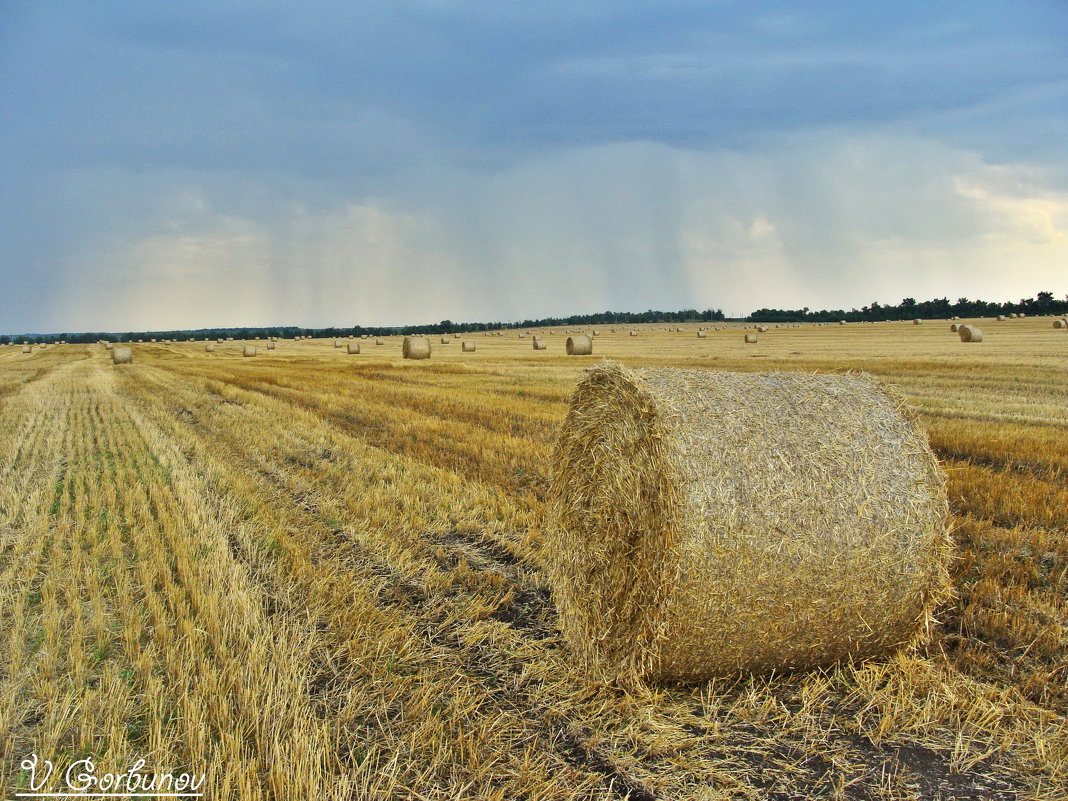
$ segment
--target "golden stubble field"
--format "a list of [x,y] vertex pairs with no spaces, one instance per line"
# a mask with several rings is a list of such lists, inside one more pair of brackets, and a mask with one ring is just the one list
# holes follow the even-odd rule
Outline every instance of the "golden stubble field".
[[[27,785],[19,763],[32,752],[61,764],[92,754],[99,771],[120,772],[142,757],[148,770],[205,773],[207,799],[376,799],[1067,798],[1068,774],[1068,335],[1045,319],[979,321],[987,341],[965,345],[941,322],[774,328],[747,346],[737,326],[697,339],[695,324],[678,333],[651,327],[600,328],[592,357],[565,357],[563,328],[537,353],[528,337],[467,335],[477,352],[434,342],[431,361],[402,362],[399,338],[363,341],[359,356],[321,340],[279,343],[277,350],[242,359],[240,341],[205,352],[203,343],[134,345],[134,364],[116,368],[104,346],[0,347],[0,753],[5,799]],[[581,370],[604,356],[635,366],[666,365],[734,370],[868,371],[894,384],[919,411],[948,477],[958,555],[952,567],[956,592],[924,649],[884,661],[795,676],[741,677],[690,687],[621,688],[592,684],[571,669],[544,574],[543,529],[554,436]]]

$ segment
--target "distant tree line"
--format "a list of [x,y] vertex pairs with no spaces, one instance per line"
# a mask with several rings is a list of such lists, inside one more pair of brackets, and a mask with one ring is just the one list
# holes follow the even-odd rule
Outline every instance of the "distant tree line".
[[962,317],[989,317],[1014,313],[1023,313],[1029,315],[1054,315],[1068,313],[1068,295],[1064,299],[1056,300],[1051,292],[1038,292],[1036,297],[1001,303],[961,298],[954,303],[945,298],[917,302],[914,298],[906,298],[898,305],[882,305],[876,302],[864,307],[847,311],[841,309],[812,311],[807,307],[795,310],[761,308],[749,315],[746,320],[756,322],[826,322],[844,320],[848,322],[923,319],[944,319],[955,316]]
[[609,311],[593,314],[525,320],[518,322],[481,322],[459,323],[447,320],[419,325],[391,326],[367,326],[308,328],[290,326],[253,328],[217,328],[190,330],[62,333],[0,336],[0,343],[53,341],[64,340],[70,343],[92,343],[103,339],[114,342],[127,342],[150,339],[184,341],[232,337],[236,339],[244,339],[276,337],[286,339],[302,336],[321,338],[356,336],[378,336],[407,335],[417,333],[446,334],[517,328],[552,326],[568,326],[709,321],[724,320],[723,311],[708,309],[701,311],[690,309],[671,312],[649,310],[638,313]]

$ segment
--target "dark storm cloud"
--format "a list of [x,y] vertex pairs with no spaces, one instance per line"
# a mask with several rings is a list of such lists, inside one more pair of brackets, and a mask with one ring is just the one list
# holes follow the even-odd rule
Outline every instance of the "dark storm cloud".
[[[57,324],[71,316],[72,298],[112,282],[131,287],[127,302],[145,303],[144,275],[201,259],[234,281],[251,273],[284,289],[285,298],[267,292],[243,314],[327,319],[341,312],[315,285],[344,263],[389,296],[395,272],[433,268],[464,292],[431,292],[419,313],[444,316],[526,314],[525,305],[550,312],[566,300],[585,305],[714,302],[685,255],[698,213],[721,264],[768,259],[817,295],[875,242],[922,245],[988,235],[987,195],[961,195],[954,170],[1002,166],[1027,172],[1028,198],[1051,193],[1054,242],[1068,170],[1062,133],[1068,126],[1068,11],[1062,3],[878,3],[785,5],[780,3],[520,3],[7,2],[0,9],[0,180],[16,188],[0,198],[0,270],[14,286],[1,307],[4,328]],[[566,273],[587,291],[588,303],[526,285],[520,273],[538,264],[550,283]],[[766,229],[779,238],[775,258],[730,232]],[[375,305],[388,319],[405,319],[412,307]],[[892,163],[920,158],[929,179]],[[114,301],[100,317],[130,318]],[[942,215],[911,213],[919,200]],[[511,306],[493,305],[516,293]]]

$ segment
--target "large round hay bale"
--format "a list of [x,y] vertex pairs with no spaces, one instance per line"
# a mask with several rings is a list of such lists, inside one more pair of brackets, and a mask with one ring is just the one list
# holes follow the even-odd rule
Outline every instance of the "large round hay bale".
[[547,350],[547,343],[543,340],[537,339],[532,340],[533,350]]
[[337,349],[341,348],[343,344],[341,340],[336,340],[336,338],[333,342],[333,346],[336,350]]
[[638,335],[638,331],[636,330],[631,330],[630,332],[630,336],[633,337],[637,337]]
[[670,681],[696,681],[740,671],[794,670],[880,655],[912,641],[925,629],[931,611],[946,591],[951,544],[945,526],[948,509],[944,479],[921,428],[901,400],[868,377],[795,373],[758,374],[664,368],[635,371],[607,362],[590,370],[574,393],[556,447],[545,553],[562,632],[577,658],[591,674],[606,679],[630,677]]
[[744,342],[747,344],[754,344],[758,342],[758,335],[754,333],[746,333],[744,336]]
[[575,335],[567,338],[565,346],[567,355],[588,355],[592,354],[592,338],[587,335]]
[[215,344],[213,343],[207,343],[205,346],[205,351],[208,352],[214,352],[215,348]]
[[272,341],[268,341],[266,345],[267,350],[275,350],[276,348],[276,342]]
[[447,336],[442,336],[440,339],[440,343],[444,345],[445,345],[449,344],[450,340]]
[[1056,329],[1061,329],[1068,328],[1068,320],[1062,319],[1058,319],[1054,321],[1053,326]]
[[253,357],[257,355],[257,346],[251,345],[245,345],[243,348],[243,357]]
[[107,342],[105,342],[105,346],[106,350],[110,350],[109,351],[113,349],[113,343]]
[[23,345],[22,348],[22,353],[32,353],[32,346],[28,345]]
[[959,337],[961,342],[981,342],[983,339],[983,331],[974,325],[964,324],[959,327],[958,331]]
[[350,341],[347,345],[347,353],[351,355],[354,354],[360,354],[361,350],[360,343],[356,341]]
[[951,332],[958,332],[960,325],[955,323],[951,324],[950,328]]
[[474,342],[468,341],[462,341],[461,346],[461,352],[476,352],[476,346]]
[[113,364],[132,364],[133,358],[132,349],[128,347],[114,347],[111,352],[112,356]]
[[756,329],[758,333],[765,333],[769,330],[767,326],[758,326],[757,329]]
[[403,338],[402,349],[402,354],[404,359],[429,359],[431,355],[431,348],[429,340],[424,337],[415,337],[409,336]]
[[707,338],[707,333],[705,330],[701,329],[697,331],[697,337],[700,338]]

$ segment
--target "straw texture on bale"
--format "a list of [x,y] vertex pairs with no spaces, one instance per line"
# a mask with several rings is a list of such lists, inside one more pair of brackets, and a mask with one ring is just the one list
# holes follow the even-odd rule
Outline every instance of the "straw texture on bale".
[[449,344],[450,341],[448,337],[443,336],[440,340],[441,344]]
[[975,326],[966,324],[960,326],[958,330],[959,337],[961,342],[980,342],[984,339],[982,330]]
[[744,337],[744,342],[747,344],[754,344],[758,342],[758,338],[757,334],[751,333],[747,333]]
[[375,341],[375,345],[378,346],[384,345],[384,340],[378,337]]
[[1056,329],[1062,329],[1068,327],[1068,323],[1063,319],[1059,319],[1054,321],[1053,326]]
[[207,343],[205,346],[205,351],[208,352],[214,352],[215,348],[215,344],[213,343]]
[[25,353],[31,353],[32,351],[32,346],[28,345],[24,345],[22,348],[22,352]]
[[757,332],[760,333],[765,333],[769,330],[767,326],[758,326],[757,328]]
[[276,348],[276,343],[273,341],[268,341],[266,345],[267,350],[275,350]]
[[955,323],[951,324],[950,331],[955,333],[959,331],[960,325]]
[[360,354],[361,350],[359,349],[361,348],[360,343],[355,341],[352,341],[347,344],[347,353],[351,355],[352,354]]
[[1005,321],[1005,319],[1006,319],[1004,315],[998,315],[996,319],[998,321]]
[[461,352],[473,352],[476,350],[476,346],[474,342],[467,341],[463,341],[461,345]]
[[127,347],[116,347],[111,350],[112,358],[114,364],[131,364],[133,360],[132,348]]
[[431,348],[429,340],[424,337],[404,337],[402,345],[402,354],[404,359],[429,359],[431,355]]
[[948,510],[944,479],[922,429],[900,399],[869,378],[848,375],[760,374],[662,368],[635,371],[607,362],[589,371],[574,393],[556,448],[545,553],[562,632],[576,658],[591,675],[607,680],[697,681],[741,671],[796,670],[885,654],[916,639],[927,629],[932,609],[945,595],[950,544],[945,525]]
[[257,355],[257,346],[251,345],[245,345],[243,348],[243,357],[253,357]]
[[923,321],[919,318],[915,318],[913,321],[914,326],[915,325],[921,325]]
[[698,338],[707,338],[707,334],[705,330],[701,329],[702,330],[698,330],[697,335]]
[[636,337],[638,336],[638,332],[635,330],[631,330],[630,332],[630,336],[632,337]]
[[576,335],[567,338],[565,346],[567,355],[588,355],[592,354],[592,337],[585,335]]
[[108,350],[112,350],[114,346],[113,345],[112,343],[108,342],[106,343],[105,344],[105,348]]
[[537,339],[532,340],[533,350],[547,350],[547,343],[543,340]]
[[338,340],[334,340],[333,345],[334,349],[338,349],[342,347],[342,341]]

